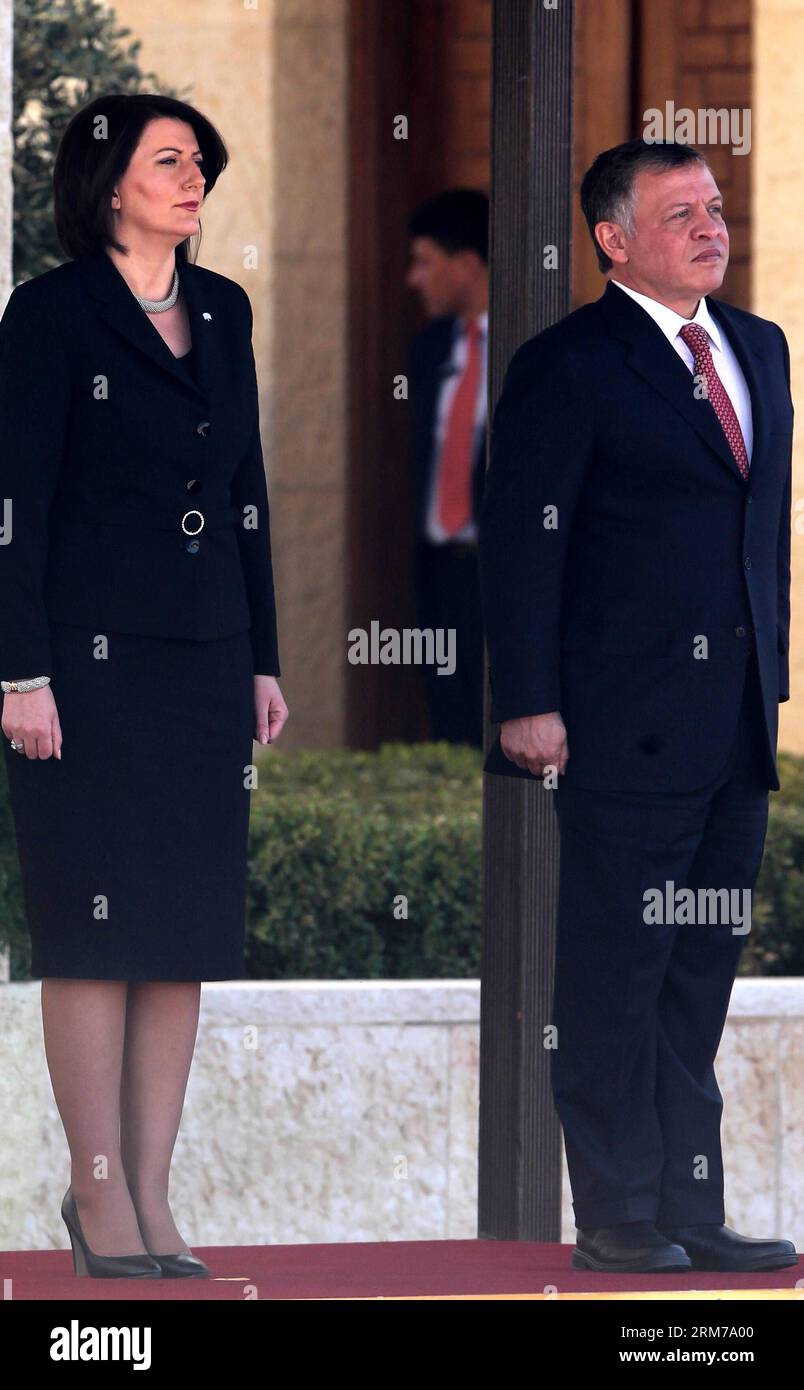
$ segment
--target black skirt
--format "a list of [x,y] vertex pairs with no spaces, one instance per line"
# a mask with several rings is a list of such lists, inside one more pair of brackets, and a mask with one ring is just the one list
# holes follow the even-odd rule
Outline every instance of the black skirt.
[[3,739],[32,953],[31,975],[140,981],[216,980],[243,977],[248,830],[254,726],[253,662],[248,632],[209,642],[108,632],[108,655],[102,656],[97,632],[87,626],[51,624],[53,659],[51,683],[63,735],[62,759],[30,760]]

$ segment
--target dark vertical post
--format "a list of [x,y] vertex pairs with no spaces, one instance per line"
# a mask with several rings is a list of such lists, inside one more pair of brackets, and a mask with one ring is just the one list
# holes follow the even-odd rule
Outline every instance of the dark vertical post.
[[[558,829],[550,793],[538,782],[487,775],[484,779],[484,811],[478,1233],[480,1237],[556,1241],[560,1235],[561,1137],[550,1086],[550,1055],[543,1032],[550,1025],[559,855]],[[494,0],[492,97],[491,274],[489,361],[489,407],[496,401],[506,366],[518,344],[568,313],[571,301],[573,1],[565,0]],[[556,248],[557,268],[545,269],[549,248]],[[486,744],[488,748],[488,684],[486,680]]]

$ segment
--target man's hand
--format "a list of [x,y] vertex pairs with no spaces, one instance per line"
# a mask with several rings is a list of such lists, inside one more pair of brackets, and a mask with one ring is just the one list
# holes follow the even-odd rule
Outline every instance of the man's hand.
[[501,746],[505,755],[520,768],[526,769],[534,775],[541,776],[546,767],[554,767],[563,775],[569,756],[565,727],[559,711],[522,717],[505,721],[501,724],[500,735]]

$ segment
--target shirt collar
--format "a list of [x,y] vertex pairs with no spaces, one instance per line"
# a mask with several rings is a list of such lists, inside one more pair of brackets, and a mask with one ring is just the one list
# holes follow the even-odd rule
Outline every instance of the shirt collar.
[[721,336],[718,326],[708,308],[705,295],[700,297],[695,314],[691,320],[686,318],[662,303],[615,280],[610,281],[615,284],[644,308],[651,316],[671,343],[675,341],[681,328],[690,323],[699,324],[707,333],[711,341],[718,350],[722,350]]
[[[474,317],[483,336],[487,333],[488,321],[488,312],[484,311]],[[465,333],[466,326],[464,318],[458,314],[455,323],[455,332],[456,336]]]

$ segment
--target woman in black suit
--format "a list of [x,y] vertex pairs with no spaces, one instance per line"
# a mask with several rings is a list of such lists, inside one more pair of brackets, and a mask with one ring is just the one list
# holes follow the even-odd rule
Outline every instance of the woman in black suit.
[[62,1205],[77,1273],[108,1277],[207,1275],[173,1224],[167,1184],[197,1029],[201,981],[243,977],[247,850],[253,740],[276,741],[289,713],[281,694],[267,493],[261,446],[250,300],[238,283],[190,262],[187,243],[199,229],[199,208],[228,161],[216,128],[191,106],[162,96],[139,94],[99,97],[76,114],[64,133],[54,170],[55,227],[69,261],[15,287],[0,323],[0,474],[5,508],[0,548],[0,675],[3,679],[2,732],[36,978],[41,976],[44,1038],[52,1084],[71,1154],[71,1183]]

